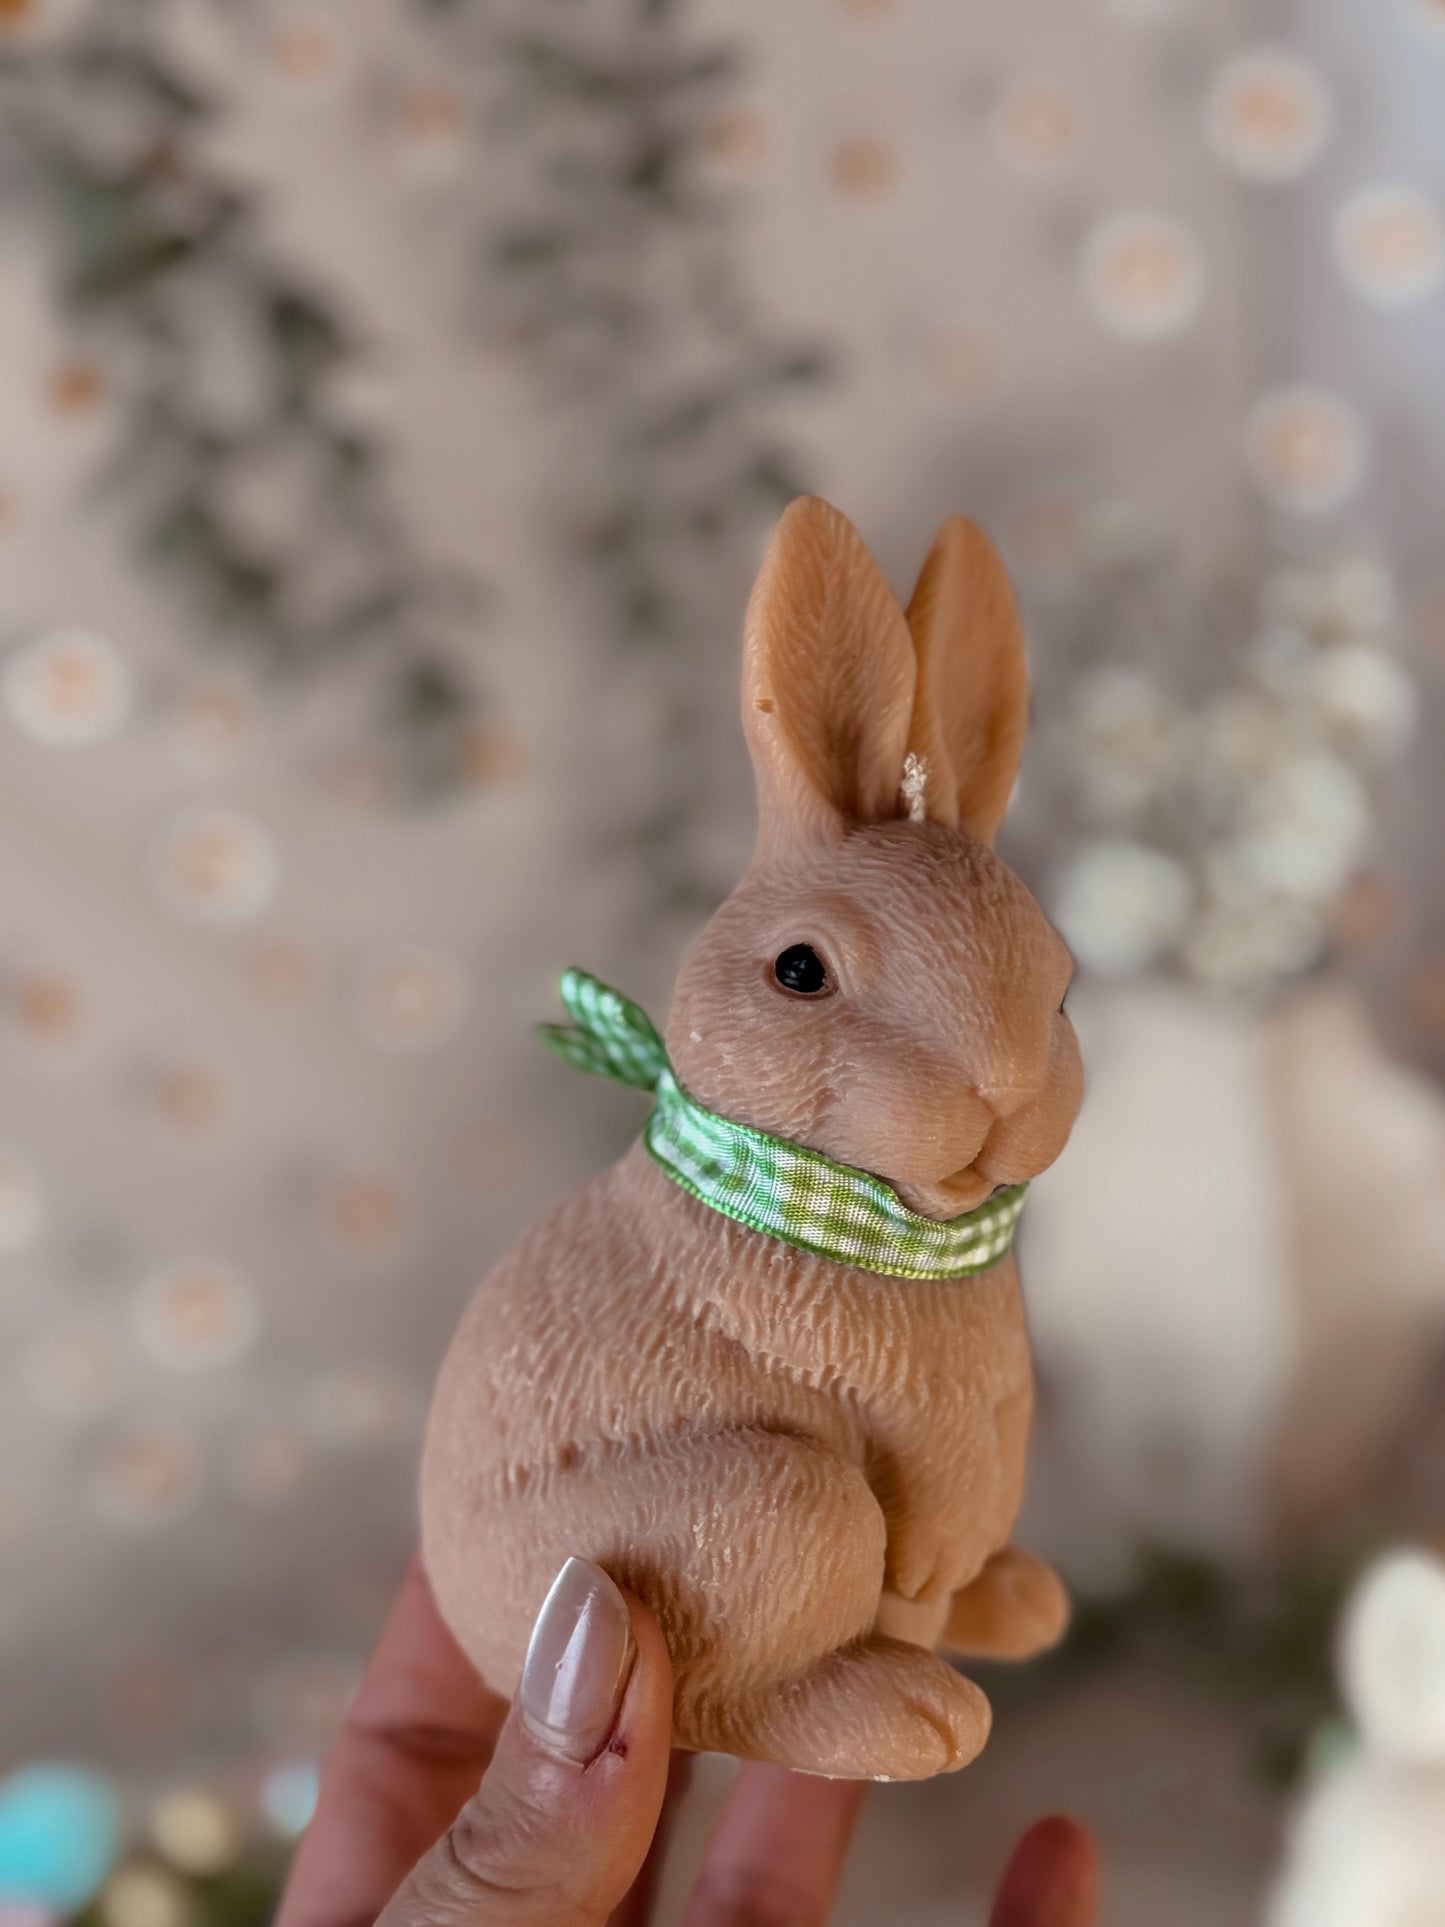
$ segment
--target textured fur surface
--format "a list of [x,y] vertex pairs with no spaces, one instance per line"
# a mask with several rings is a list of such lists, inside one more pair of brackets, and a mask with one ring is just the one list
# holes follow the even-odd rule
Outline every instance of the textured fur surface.
[[[1058,1578],[1008,1542],[1020,1496],[1033,1390],[1014,1261],[967,1280],[904,1282],[818,1259],[711,1212],[669,1180],[638,1146],[516,1244],[481,1287],[443,1364],[421,1477],[424,1557],[443,1613],[489,1683],[513,1690],[534,1613],[565,1556],[583,1554],[647,1600],[661,1618],[676,1669],[676,1742],[849,1777],[920,1777],[965,1764],[985,1742],[990,1714],[984,1696],[934,1648],[1020,1658],[1055,1641],[1068,1615]],[[1081,1094],[1079,1056],[1062,1003],[1071,963],[1031,896],[988,847],[1015,778],[1027,702],[1019,624],[998,557],[970,523],[944,525],[905,617],[846,517],[808,497],[783,517],[751,600],[745,637],[744,720],[759,782],[760,834],[755,864],[700,937],[681,974],[666,1037],[679,1080],[705,1106],[878,1173],[916,1210],[947,1218],[1045,1167],[1062,1149]],[[803,941],[827,964],[827,994],[803,999],[779,989],[772,960]],[[902,787],[908,756],[925,765],[924,821]]]

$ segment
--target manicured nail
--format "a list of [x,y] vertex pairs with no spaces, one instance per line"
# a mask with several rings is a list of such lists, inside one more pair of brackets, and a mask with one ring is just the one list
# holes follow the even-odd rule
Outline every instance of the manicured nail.
[[574,1556],[560,1569],[535,1622],[518,1689],[523,1716],[529,1731],[548,1749],[583,1765],[600,1753],[616,1721],[634,1657],[628,1609],[620,1590],[600,1567]]

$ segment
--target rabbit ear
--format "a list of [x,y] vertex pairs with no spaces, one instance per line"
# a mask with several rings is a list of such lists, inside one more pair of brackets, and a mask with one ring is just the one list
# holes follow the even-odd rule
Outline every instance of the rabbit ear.
[[915,649],[897,601],[852,523],[840,511],[812,496],[792,502],[774,533],[750,599],[745,628],[742,718],[758,782],[761,837],[770,840],[837,836],[851,823],[883,820],[900,814],[900,790],[916,681]]
[[993,544],[975,524],[959,516],[944,522],[924,564],[906,614],[918,656],[918,688],[908,747],[922,766],[924,810],[930,818],[990,844],[1004,815],[1016,778],[1027,720],[1028,688],[1022,626],[1007,574]]
[[1359,1581],[1345,1611],[1340,1634],[1339,1671],[1345,1697],[1368,1751],[1400,1761],[1445,1763],[1445,1561],[1422,1549],[1404,1548],[1380,1557]]

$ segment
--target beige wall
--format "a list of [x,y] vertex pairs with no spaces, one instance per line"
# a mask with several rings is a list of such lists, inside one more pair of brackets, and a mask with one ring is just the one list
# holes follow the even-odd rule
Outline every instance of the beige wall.
[[[454,161],[420,173],[377,104],[397,74],[425,73],[435,51],[381,0],[332,7],[336,69],[323,85],[288,80],[273,59],[285,7],[251,37],[216,30],[205,0],[183,0],[175,24],[229,103],[217,152],[265,197],[264,229],[372,338],[406,514],[441,554],[484,571],[499,600],[475,647],[521,766],[430,814],[396,807],[347,756],[354,691],[269,689],[225,669],[86,489],[112,404],[57,410],[51,377],[76,352],[106,365],[107,339],[76,336],[47,291],[44,239],[9,235],[0,269],[0,454],[5,630],[16,645],[58,624],[91,628],[119,651],[133,692],[125,726],[89,746],[61,749],[0,718],[0,1114],[13,1248],[1,1254],[0,1638],[8,1740],[18,1751],[99,1750],[149,1768],[312,1737],[295,1680],[310,1679],[321,1728],[410,1542],[416,1432],[440,1346],[488,1257],[633,1129],[630,1102],[546,1063],[529,1040],[558,966],[575,958],[660,1004],[691,915],[645,912],[633,853],[601,854],[581,836],[645,800],[666,730],[646,663],[608,654],[594,580],[559,561],[558,503],[597,455],[594,417],[559,403],[534,357],[476,345],[463,273],[475,227],[525,162],[512,132],[485,125]],[[1199,133],[1200,100],[1220,61],[1263,30],[1250,6],[841,4],[703,0],[697,28],[741,43],[750,67],[711,132],[710,183],[737,196],[731,267],[772,327],[825,346],[837,377],[777,411],[814,484],[849,510],[902,584],[941,514],[971,508],[993,521],[1027,581],[1027,504],[1059,483],[1098,476],[1160,507],[1190,552],[1219,552],[1267,512],[1241,477],[1243,418],[1262,386],[1308,376],[1357,396],[1376,441],[1370,477],[1340,522],[1395,538],[1422,583],[1435,558],[1420,489],[1434,473],[1433,424],[1399,369],[1439,384],[1439,297],[1403,315],[1368,308],[1326,266],[1329,206],[1358,181],[1440,165],[1431,123],[1445,56],[1405,0],[1357,18],[1341,5],[1296,8],[1298,33],[1321,31],[1342,137],[1300,190],[1240,184]],[[1092,314],[1080,285],[1079,250],[1098,219],[1142,205],[1174,216],[1204,265],[1198,312],[1165,339],[1134,340]],[[716,697],[695,755],[709,782],[708,873],[725,877],[745,852],[751,811],[729,692],[751,537],[694,587],[709,624],[694,646]],[[231,922],[199,923],[156,887],[156,839],[192,808],[235,811],[275,852],[275,887]],[[1409,916],[1425,943],[1441,937],[1430,880],[1439,754],[1432,710],[1401,831]],[[1054,73],[1079,130],[1050,167],[995,119],[1011,82]],[[374,981],[421,951],[411,992],[440,1013],[401,1048]],[[191,1311],[147,1282],[194,1258],[209,1267]],[[1418,104],[1387,150],[1365,144],[1400,87]],[[1374,36],[1401,49],[1372,74],[1357,55]],[[203,720],[221,687],[222,739]]]

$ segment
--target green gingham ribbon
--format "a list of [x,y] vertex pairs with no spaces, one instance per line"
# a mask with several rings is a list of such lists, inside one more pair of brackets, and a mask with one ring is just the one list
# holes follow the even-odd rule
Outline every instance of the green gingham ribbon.
[[568,969],[561,978],[561,997],[574,1023],[539,1025],[544,1043],[574,1066],[656,1094],[656,1104],[643,1130],[647,1149],[668,1176],[710,1208],[762,1232],[833,1261],[900,1278],[939,1280],[973,1275],[995,1265],[1009,1249],[1028,1185],[1019,1183],[1000,1191],[979,1207],[943,1222],[914,1213],[877,1177],[804,1146],[722,1117],[699,1106],[676,1082],[661,1035],[641,1008],[581,970]]

